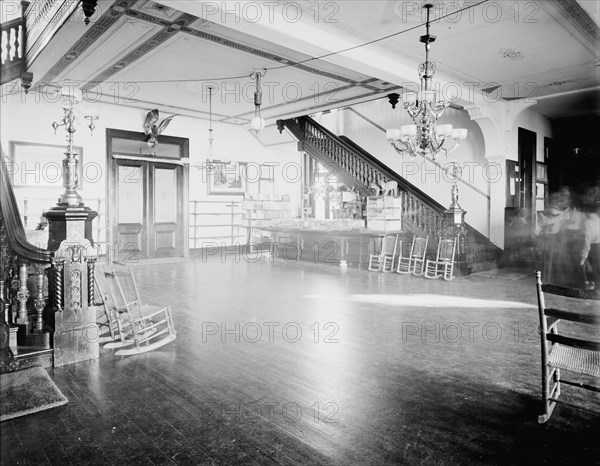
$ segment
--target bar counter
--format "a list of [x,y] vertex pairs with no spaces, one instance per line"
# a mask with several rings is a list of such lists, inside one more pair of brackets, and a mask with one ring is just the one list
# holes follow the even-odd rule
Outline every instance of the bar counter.
[[280,255],[285,260],[292,262],[300,260],[311,260],[317,262],[338,264],[343,267],[350,265],[368,266],[370,254],[377,254],[380,249],[382,239],[387,235],[399,234],[403,244],[407,244],[408,235],[400,231],[382,231],[365,228],[349,230],[320,229],[277,227],[270,227],[272,246],[276,255]]

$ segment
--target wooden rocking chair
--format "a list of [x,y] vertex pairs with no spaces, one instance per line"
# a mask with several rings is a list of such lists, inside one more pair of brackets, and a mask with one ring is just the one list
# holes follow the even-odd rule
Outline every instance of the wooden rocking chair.
[[408,256],[400,255],[397,267],[396,272],[402,274],[408,274],[412,273],[415,275],[423,275],[428,241],[428,237],[419,237],[413,236],[413,238]]
[[104,271],[98,275],[105,279],[106,293],[102,294],[108,296],[108,306],[112,311],[113,318],[116,323],[115,340],[105,344],[103,348],[121,348],[114,355],[132,355],[147,352],[161,347],[176,339],[176,333],[172,320],[170,306],[160,307],[142,304],[137,285],[132,271],[129,267],[128,272]]
[[[538,423],[545,423],[550,417],[557,403],[559,403],[600,415],[600,410],[595,410],[560,399],[562,383],[600,393],[600,386],[588,384],[586,378],[600,378],[600,343],[597,338],[592,339],[592,335],[598,336],[600,329],[600,317],[597,311],[597,303],[590,300],[599,301],[600,295],[592,290],[582,290],[547,284],[543,285],[541,279],[541,271],[536,271],[536,280],[540,325],[542,366],[542,390],[543,414],[538,416]],[[546,308],[544,293],[580,299],[567,299],[569,309]],[[572,331],[577,337],[566,336],[563,332],[559,333],[558,326],[560,320],[569,321]],[[561,379],[561,370],[567,371],[572,375],[577,375],[579,380],[573,381]],[[576,312],[582,310],[591,303],[591,312]],[[590,335],[589,340],[585,335]]]
[[381,271],[385,273],[393,272],[395,259],[399,243],[401,246],[401,241],[399,241],[399,235],[387,235],[382,239],[379,254],[371,254],[370,256],[368,269],[371,271]]
[[425,278],[434,279],[441,277],[448,281],[454,279],[454,261],[457,244],[457,238],[452,239],[440,239],[438,245],[437,252],[435,260],[428,259],[426,262],[424,274]]
[[113,297],[115,291],[110,288],[111,285],[107,279],[106,274],[103,268],[97,266],[96,271],[94,275],[96,291],[96,296],[100,296],[102,300],[102,304],[103,312],[97,314],[97,323],[99,331],[99,344],[120,340],[119,331],[118,320],[116,316],[118,310]]

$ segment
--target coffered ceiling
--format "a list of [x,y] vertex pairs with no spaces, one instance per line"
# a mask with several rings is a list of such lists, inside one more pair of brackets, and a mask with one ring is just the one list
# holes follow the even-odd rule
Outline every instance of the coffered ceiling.
[[[420,1],[375,0],[250,2],[169,0],[101,0],[90,24],[85,28],[78,12],[56,34],[31,66],[35,83],[77,82],[100,100],[204,118],[208,117],[208,87],[214,88],[213,111],[216,120],[245,126],[254,115],[252,71],[264,69],[262,114],[271,125],[275,119],[315,112],[379,98],[407,87],[418,80],[417,67],[424,59],[424,50],[418,39],[425,31]],[[434,3],[432,32],[438,39],[432,44],[431,57],[439,66],[435,78],[443,90],[458,89],[464,102],[476,96],[490,102],[526,98],[538,103],[532,108],[549,117],[556,118],[599,113],[599,96],[598,1],[493,1],[459,0]]]

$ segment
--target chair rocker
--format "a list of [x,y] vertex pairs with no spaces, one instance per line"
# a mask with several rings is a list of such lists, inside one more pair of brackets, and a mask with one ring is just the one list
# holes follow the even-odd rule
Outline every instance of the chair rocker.
[[401,241],[399,241],[399,235],[387,235],[382,239],[379,254],[371,254],[369,260],[369,265],[368,269],[371,271],[381,271],[385,273],[393,272],[396,255],[399,243],[401,247]]
[[118,311],[113,298],[114,293],[111,289],[107,280],[106,273],[103,268],[97,266],[94,276],[95,282],[96,296],[101,296],[103,312],[97,314],[97,323],[99,331],[99,343],[101,344],[121,339],[120,338],[116,314]]
[[397,267],[396,272],[402,274],[408,274],[412,273],[415,275],[423,275],[428,241],[428,237],[419,237],[413,236],[413,238],[408,256],[400,255]]
[[428,259],[426,262],[424,276],[425,278],[434,279],[441,277],[448,281],[452,280],[454,277],[454,261],[457,244],[457,238],[452,239],[440,239],[439,241],[435,260]]
[[113,315],[116,321],[118,340],[106,343],[104,349],[120,348],[114,355],[122,356],[138,354],[154,350],[167,344],[176,338],[176,332],[172,321],[170,305],[160,307],[142,304],[138,288],[132,271],[129,267],[128,272],[105,271],[103,274],[108,285],[108,293],[114,306]]
[[272,257],[273,251],[273,245],[271,232],[267,230],[251,227],[247,247],[249,253],[259,253],[261,258],[263,253],[268,258]]
[[[557,403],[566,405],[600,415],[600,410],[595,410],[570,401],[560,399],[562,384],[573,386],[595,392],[600,392],[600,386],[588,382],[600,378],[600,342],[597,337],[600,330],[600,318],[596,301],[600,299],[599,293],[589,290],[581,290],[542,283],[541,272],[536,271],[536,281],[540,326],[542,370],[542,391],[543,413],[537,417],[539,423],[545,423],[550,418]],[[570,309],[546,308],[544,293],[566,296]],[[569,325],[577,338],[566,336],[564,332],[559,332],[558,324],[561,320],[570,321]],[[560,374],[563,370],[579,380],[574,381],[562,379]],[[588,306],[589,312],[577,312],[578,309],[582,311]]]

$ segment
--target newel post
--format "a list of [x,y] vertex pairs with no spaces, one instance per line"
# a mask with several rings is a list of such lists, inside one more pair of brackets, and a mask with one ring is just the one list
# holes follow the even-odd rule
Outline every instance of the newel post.
[[99,340],[96,322],[96,311],[91,302],[90,290],[93,285],[93,265],[97,258],[97,252],[91,241],[91,222],[98,214],[82,204],[77,206],[60,204],[46,213],[49,223],[49,249],[55,250],[53,261],[54,311],[55,322],[54,329],[54,366],[57,367],[77,362],[99,358]]

